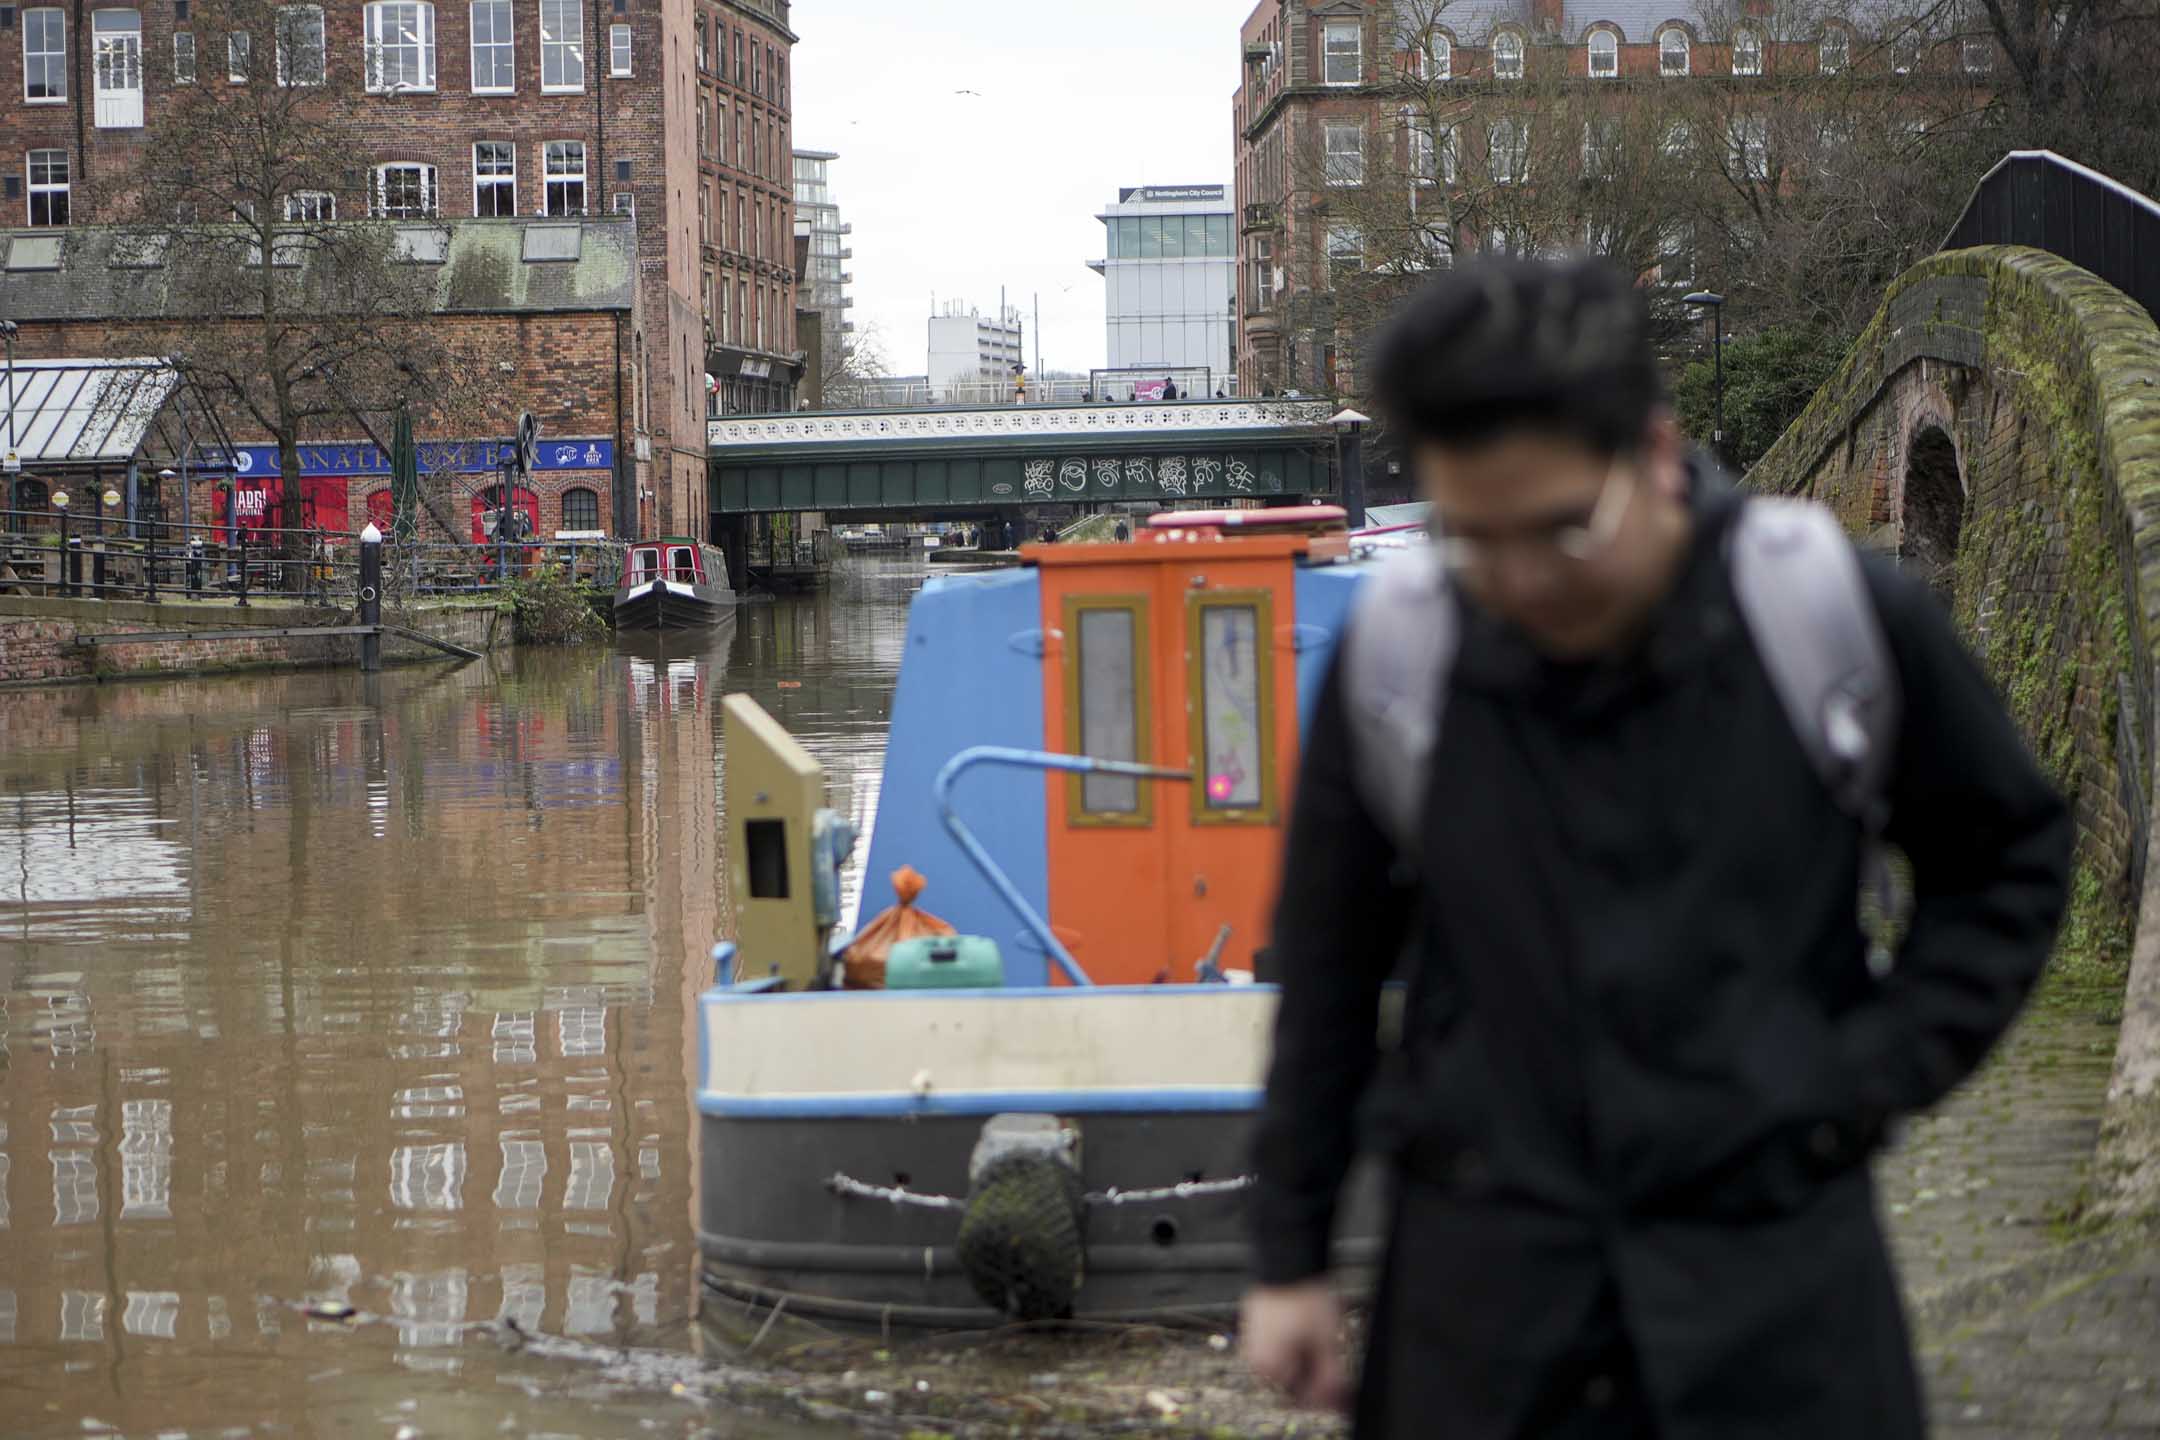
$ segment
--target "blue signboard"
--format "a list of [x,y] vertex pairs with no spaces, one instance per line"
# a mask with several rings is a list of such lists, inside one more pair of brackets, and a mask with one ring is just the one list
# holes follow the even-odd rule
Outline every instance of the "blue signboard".
[[[457,442],[423,442],[418,445],[420,474],[448,469],[462,474],[495,474],[515,457],[515,445],[508,441],[465,441]],[[337,442],[299,445],[300,470],[304,476],[389,476],[389,455],[371,443]],[[542,439],[538,455],[538,471],[612,470],[614,461],[614,441],[608,437]],[[196,463],[206,468],[231,469],[240,476],[280,476],[279,449],[274,445],[235,446],[230,452],[203,446]]]

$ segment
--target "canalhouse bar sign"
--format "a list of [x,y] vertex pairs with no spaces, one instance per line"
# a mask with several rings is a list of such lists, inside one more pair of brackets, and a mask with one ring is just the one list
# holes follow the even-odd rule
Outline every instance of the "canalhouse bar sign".
[[[517,458],[515,443],[506,441],[466,441],[458,442],[422,442],[417,448],[421,474],[446,470],[463,474],[494,474]],[[340,442],[324,444],[304,444],[298,447],[302,475],[309,476],[387,477],[390,473],[389,454],[371,443]],[[544,439],[538,444],[537,471],[611,470],[614,462],[614,442],[610,437]],[[275,445],[236,446],[230,451],[215,447],[201,447],[194,461],[199,468],[231,471],[240,476],[280,476],[279,450]]]

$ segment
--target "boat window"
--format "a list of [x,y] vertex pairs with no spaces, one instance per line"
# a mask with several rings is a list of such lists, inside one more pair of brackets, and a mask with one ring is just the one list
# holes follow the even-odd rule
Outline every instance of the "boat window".
[[658,552],[649,548],[632,551],[631,560],[633,583],[642,583],[653,579],[658,567]]
[[[1067,600],[1069,742],[1071,750],[1098,759],[1144,761],[1147,751],[1145,695],[1146,629],[1142,602],[1136,597],[1086,597]],[[1148,824],[1153,810],[1149,787],[1133,777],[1097,774],[1073,777],[1067,794],[1074,823]]]
[[1193,687],[1198,723],[1195,736],[1200,783],[1194,800],[1197,819],[1272,823],[1271,656],[1266,642],[1272,628],[1266,594],[1216,594],[1192,597],[1189,631]]
[[686,546],[670,547],[669,560],[673,580],[683,583],[695,583],[697,579],[695,556],[691,548]]

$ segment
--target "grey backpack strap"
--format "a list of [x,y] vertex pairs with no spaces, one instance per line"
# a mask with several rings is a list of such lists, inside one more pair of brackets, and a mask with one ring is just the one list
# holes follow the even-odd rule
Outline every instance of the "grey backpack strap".
[[1731,531],[1730,574],[1739,610],[1797,737],[1838,805],[1874,835],[1887,823],[1887,789],[1901,709],[1899,679],[1855,550],[1832,513],[1808,501],[1755,498],[1744,506]]
[[1419,545],[1394,553],[1361,589],[1345,638],[1343,682],[1357,788],[1370,813],[1403,853],[1415,852],[1426,784],[1440,732],[1448,672],[1453,665],[1459,638],[1459,615],[1436,547]]
[[1886,936],[1901,921],[1901,904],[1882,836],[1889,820],[1888,788],[1902,706],[1899,676],[1855,550],[1833,514],[1816,503],[1787,499],[1753,499],[1744,506],[1732,529],[1729,573],[1740,611],[1795,734],[1837,805],[1862,826],[1862,883],[1874,908],[1869,964],[1878,976],[1887,973],[1892,959]]

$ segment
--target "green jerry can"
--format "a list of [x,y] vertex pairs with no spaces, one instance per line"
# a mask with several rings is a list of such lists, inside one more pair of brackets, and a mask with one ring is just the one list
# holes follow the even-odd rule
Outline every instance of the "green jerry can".
[[889,952],[885,977],[887,990],[950,988],[1001,988],[1004,982],[1002,958],[996,941],[983,936],[946,935],[916,937],[896,942]]

